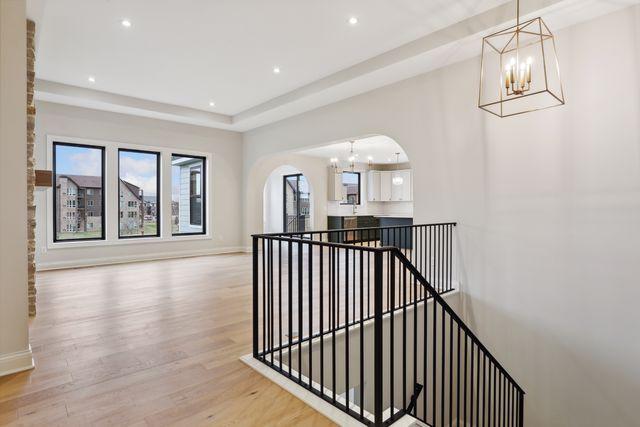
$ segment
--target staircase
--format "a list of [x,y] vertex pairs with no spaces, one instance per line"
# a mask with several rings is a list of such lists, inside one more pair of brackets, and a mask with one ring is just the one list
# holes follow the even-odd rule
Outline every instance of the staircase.
[[[457,298],[454,222],[407,226],[253,235],[253,357],[366,425],[390,425],[408,414],[429,426],[523,426],[524,391],[461,319],[452,307]],[[346,240],[347,233],[358,237],[353,244],[333,243]]]

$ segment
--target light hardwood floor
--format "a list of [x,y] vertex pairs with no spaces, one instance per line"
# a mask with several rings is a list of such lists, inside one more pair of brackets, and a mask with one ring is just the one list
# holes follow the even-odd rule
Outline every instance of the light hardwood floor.
[[222,425],[246,426],[281,425],[325,426],[331,422],[239,361],[238,357],[251,352],[251,255],[234,254],[45,272],[38,274],[38,315],[30,325],[31,341],[37,368],[31,371],[0,378],[0,425]]

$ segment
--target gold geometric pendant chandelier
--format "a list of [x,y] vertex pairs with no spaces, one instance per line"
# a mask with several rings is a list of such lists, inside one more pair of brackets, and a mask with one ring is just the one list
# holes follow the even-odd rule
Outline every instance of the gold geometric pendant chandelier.
[[558,106],[565,103],[555,45],[554,36],[540,17],[520,23],[520,6],[517,0],[516,25],[483,38],[478,107],[500,117],[506,117]]

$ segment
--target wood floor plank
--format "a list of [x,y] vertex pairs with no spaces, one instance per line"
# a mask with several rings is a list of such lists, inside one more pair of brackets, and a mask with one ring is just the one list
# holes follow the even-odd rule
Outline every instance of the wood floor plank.
[[148,426],[179,425],[261,426],[266,425],[293,425],[318,426],[333,425],[329,420],[239,361],[239,357],[251,351],[251,256],[244,254],[224,255],[43,272],[37,274],[38,290],[38,316],[30,322],[30,335],[37,369],[0,378],[0,425],[67,426],[106,425]]

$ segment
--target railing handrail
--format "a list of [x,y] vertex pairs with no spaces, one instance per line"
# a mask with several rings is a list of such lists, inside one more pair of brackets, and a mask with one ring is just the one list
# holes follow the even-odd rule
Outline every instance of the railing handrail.
[[[391,229],[417,227],[426,227],[450,225],[457,226],[457,222],[443,222],[441,223],[435,223],[413,224],[390,226],[367,227],[342,229],[319,230],[309,231],[287,232],[260,233],[252,234],[251,237],[266,238],[270,238],[276,236],[284,237],[288,236],[305,234],[308,235],[328,233],[350,232],[357,231],[370,230]],[[308,240],[304,241],[308,243]],[[350,245],[351,247],[356,245]]]
[[390,250],[432,295],[434,301],[440,304],[441,306],[449,315],[465,332],[478,347],[482,350],[501,372],[509,380],[524,396],[525,392],[491,353],[487,348],[469,328],[466,324],[455,312],[440,294],[424,277],[406,257],[397,247],[383,247],[387,250]]

